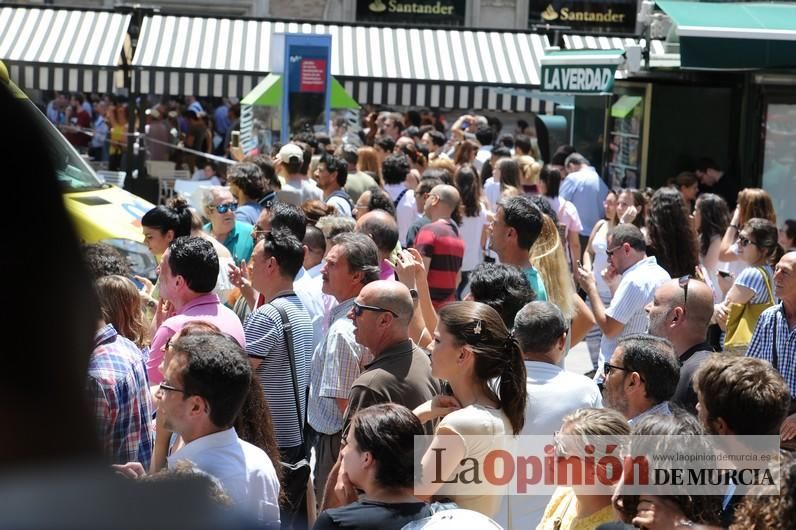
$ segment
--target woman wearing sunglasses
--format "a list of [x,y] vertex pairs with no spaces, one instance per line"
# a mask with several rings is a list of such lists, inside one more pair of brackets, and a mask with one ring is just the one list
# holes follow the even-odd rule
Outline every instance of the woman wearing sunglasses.
[[498,449],[504,436],[519,435],[525,420],[525,408],[527,396],[525,367],[518,343],[509,332],[497,311],[483,303],[466,301],[449,304],[440,311],[432,352],[432,376],[449,381],[453,396],[439,396],[415,409],[415,413],[423,423],[444,416],[437,426],[434,437],[422,460],[424,484],[419,488],[425,496],[437,494],[449,497],[462,508],[477,511],[492,518],[499,509],[502,498],[498,490],[464,496],[450,494],[439,481],[435,484],[429,483],[437,475],[447,480],[460,474],[465,468],[460,465],[463,459],[474,459],[482,465],[487,452]]
[[[737,240],[743,262],[747,265],[737,277],[722,303],[715,306],[714,319],[732,336],[733,329],[727,330],[728,316],[733,304],[773,305],[775,301],[773,295],[773,267],[785,253],[778,243],[778,229],[774,223],[765,219],[753,218],[746,222],[739,234]],[[745,322],[753,329],[756,322]],[[758,318],[761,311],[757,312]]]
[[213,187],[202,191],[202,203],[205,216],[211,221],[204,226],[204,230],[210,234],[227,248],[232,255],[234,261],[237,265],[243,261],[248,261],[253,251],[254,242],[251,236],[253,225],[237,220],[235,215],[238,205],[229,189],[222,187]]

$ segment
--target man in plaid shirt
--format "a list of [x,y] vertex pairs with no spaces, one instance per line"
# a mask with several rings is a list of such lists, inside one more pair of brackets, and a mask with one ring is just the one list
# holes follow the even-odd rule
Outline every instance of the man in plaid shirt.
[[88,393],[104,448],[112,463],[120,464],[136,460],[148,469],[152,453],[153,434],[152,423],[152,404],[142,354],[134,343],[118,334],[112,324],[102,324],[95,336],[95,346],[89,362],[88,379]]

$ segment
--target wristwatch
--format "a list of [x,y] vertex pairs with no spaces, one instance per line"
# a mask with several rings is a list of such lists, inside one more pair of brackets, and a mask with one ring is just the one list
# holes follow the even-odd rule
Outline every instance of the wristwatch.
[[413,300],[417,300],[419,298],[419,294],[416,288],[410,288],[409,290],[410,296],[411,296]]

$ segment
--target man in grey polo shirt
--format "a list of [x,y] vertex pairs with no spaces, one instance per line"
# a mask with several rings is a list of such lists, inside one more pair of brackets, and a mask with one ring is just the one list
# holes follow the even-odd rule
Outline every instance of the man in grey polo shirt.
[[362,287],[380,278],[376,245],[367,235],[355,233],[344,233],[334,238],[321,271],[323,292],[334,297],[340,303],[330,312],[328,332],[316,350],[312,360],[307,421],[311,430],[310,434],[316,453],[315,482],[316,496],[320,499],[326,479],[339,454],[344,415],[352,385],[360,373],[360,367],[368,350],[356,340],[353,322],[346,317]]

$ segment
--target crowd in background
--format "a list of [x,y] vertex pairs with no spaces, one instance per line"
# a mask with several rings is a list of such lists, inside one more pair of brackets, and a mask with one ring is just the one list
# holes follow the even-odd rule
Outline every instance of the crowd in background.
[[[109,248],[87,247],[86,259],[94,273],[103,315],[89,369],[90,391],[108,457],[122,473],[141,479],[188,460],[215,479],[230,500],[267,525],[314,523],[315,528],[398,528],[454,504],[494,519],[507,528],[578,529],[622,522],[654,529],[696,525],[753,529],[766,511],[782,529],[794,526],[788,473],[781,487],[789,501],[734,494],[713,497],[594,495],[560,487],[551,497],[447,494],[436,485],[422,484],[429,496],[417,496],[411,439],[424,431],[459,460],[482,459],[490,447],[464,444],[466,435],[671,435],[676,434],[781,435],[783,447],[796,440],[796,413],[789,405],[796,390],[796,251],[796,221],[778,223],[771,199],[763,189],[740,189],[709,159],[657,190],[610,189],[585,157],[566,145],[542,161],[532,133],[503,134],[500,122],[469,113],[446,129],[433,113],[369,113],[356,140],[303,133],[269,151],[245,152],[227,140],[240,111],[228,104],[226,132],[193,101],[179,118],[187,117],[184,145],[198,151],[226,153],[235,160],[215,186],[204,188],[200,212],[181,199],[156,207],[142,218],[145,242],[160,264],[157,283],[130,277],[125,265]],[[94,129],[88,149],[106,127],[111,140],[124,112],[99,100],[91,110],[76,96],[66,105],[53,105],[52,121]],[[587,342],[593,369],[585,376],[562,369],[569,350],[583,340]],[[313,455],[312,487],[303,488],[296,470]],[[150,132],[166,111],[157,106],[149,112]],[[444,470],[451,476],[462,470],[455,464]],[[201,156],[184,162],[202,164]]]

